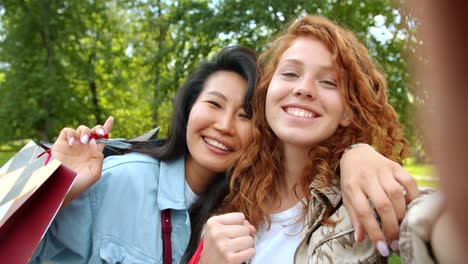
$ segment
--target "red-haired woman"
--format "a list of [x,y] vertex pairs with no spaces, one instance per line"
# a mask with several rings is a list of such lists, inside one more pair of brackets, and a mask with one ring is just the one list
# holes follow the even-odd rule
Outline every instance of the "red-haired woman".
[[[400,164],[408,147],[402,126],[387,99],[387,85],[384,75],[371,57],[367,48],[361,44],[352,32],[322,17],[309,15],[296,21],[281,35],[274,40],[270,48],[259,59],[259,77],[253,101],[253,140],[236,163],[232,172],[229,192],[218,212],[227,213],[209,218],[205,228],[204,245],[198,263],[241,263],[250,259],[256,263],[386,263],[385,256],[389,256],[389,248],[385,238],[375,239],[366,238],[363,242],[357,242],[350,216],[344,207],[339,175],[340,159],[350,144],[365,142],[373,146],[382,154]],[[392,193],[397,193],[400,185],[389,177],[380,177],[380,184]],[[376,211],[381,215],[393,210],[391,202],[374,203]],[[395,217],[382,217],[383,229],[399,227]],[[362,193],[352,198],[367,205],[367,197]],[[398,241],[389,240],[393,249],[398,248]],[[374,193],[367,196],[386,196],[380,188],[381,193]],[[361,212],[372,215],[370,208]],[[379,229],[377,222],[373,228]]]

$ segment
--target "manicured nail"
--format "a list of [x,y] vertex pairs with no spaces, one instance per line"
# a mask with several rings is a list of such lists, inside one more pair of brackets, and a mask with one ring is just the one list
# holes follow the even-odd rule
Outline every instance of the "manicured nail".
[[100,127],[97,131],[98,135],[102,135],[101,136],[105,135],[105,131],[101,128]]
[[391,247],[393,251],[398,251],[399,249],[399,240],[395,240],[391,242]]
[[95,145],[97,144],[94,138],[90,140],[90,144]]
[[87,144],[89,139],[89,136],[86,134],[82,136],[80,141],[81,141],[82,144]]
[[387,244],[383,241],[378,241],[376,246],[377,248],[377,249],[381,255],[381,256],[385,257],[389,256],[389,250]]
[[68,142],[70,147],[71,146],[74,144],[75,138],[73,137],[71,137]]
[[355,243],[356,242],[358,242],[357,233],[355,229],[354,234]]

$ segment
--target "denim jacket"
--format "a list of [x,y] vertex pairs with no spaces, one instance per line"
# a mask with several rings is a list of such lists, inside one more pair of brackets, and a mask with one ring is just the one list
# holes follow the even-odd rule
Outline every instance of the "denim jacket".
[[32,258],[31,263],[41,263],[47,260],[53,263],[162,263],[161,210],[171,208],[172,234],[171,233],[173,263],[179,263],[188,243],[190,232],[190,223],[185,198],[184,158],[170,162],[160,161],[146,155],[134,153],[121,156],[112,156],[104,160],[102,178],[61,210],[52,223]]

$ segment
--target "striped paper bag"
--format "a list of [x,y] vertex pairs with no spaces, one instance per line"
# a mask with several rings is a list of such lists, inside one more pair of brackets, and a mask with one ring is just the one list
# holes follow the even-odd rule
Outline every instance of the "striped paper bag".
[[2,263],[27,263],[32,255],[60,207],[65,197],[76,177],[76,173],[65,167],[57,160],[53,158],[42,148],[31,141],[18,152],[13,158],[0,168],[0,259]]

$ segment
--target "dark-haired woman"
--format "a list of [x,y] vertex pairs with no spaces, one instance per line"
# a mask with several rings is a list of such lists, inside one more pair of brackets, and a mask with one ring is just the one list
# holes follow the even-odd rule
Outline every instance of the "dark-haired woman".
[[67,128],[63,129],[52,150],[52,155],[80,173],[67,200],[77,197],[68,203],[55,219],[35,254],[31,262],[38,263],[48,260],[58,263],[162,263],[163,241],[161,237],[161,211],[170,209],[171,226],[172,262],[178,264],[191,234],[188,208],[218,175],[224,172],[242,149],[250,143],[250,99],[255,82],[256,54],[248,48],[232,47],[223,50],[211,61],[203,64],[191,75],[177,93],[171,131],[167,140],[160,146],[144,150],[137,150],[125,155],[108,157],[102,166],[102,155],[94,139],[89,140],[91,133],[102,135],[109,132],[112,126],[112,117],[103,125],[91,129],[81,126],[76,130]]

